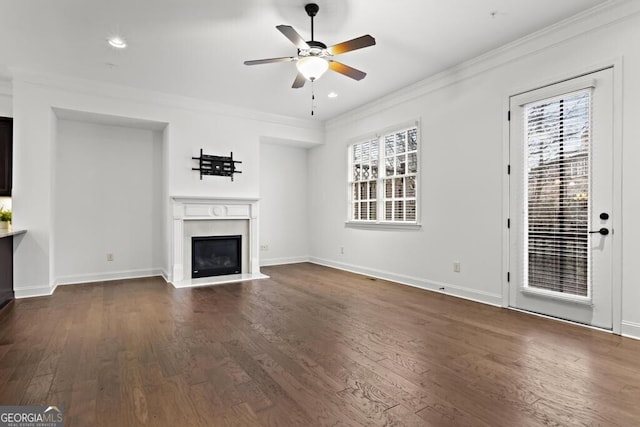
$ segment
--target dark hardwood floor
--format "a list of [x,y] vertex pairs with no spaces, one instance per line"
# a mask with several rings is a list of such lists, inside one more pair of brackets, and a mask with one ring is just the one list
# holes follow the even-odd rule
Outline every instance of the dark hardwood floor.
[[593,330],[437,294],[310,264],[263,268],[270,279],[221,286],[176,290],[159,278],[59,287],[52,297],[18,300],[0,311],[0,405],[63,405],[67,426],[213,426],[418,425],[511,426],[566,425],[640,426],[640,342]]

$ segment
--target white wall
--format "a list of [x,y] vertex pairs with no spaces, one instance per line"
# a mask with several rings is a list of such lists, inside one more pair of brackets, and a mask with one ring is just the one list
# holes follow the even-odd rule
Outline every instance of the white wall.
[[307,261],[309,257],[308,231],[309,227],[308,216],[307,191],[308,186],[307,177],[308,168],[306,148],[272,143],[261,143],[260,148],[260,225],[261,265],[271,265]]
[[4,80],[0,80],[0,116],[5,117],[13,117],[12,94],[12,86],[10,81]]
[[[130,277],[160,274],[163,268],[163,216],[155,214],[163,210],[162,195],[163,160],[162,155],[162,133],[157,131],[66,120],[60,120],[57,127],[54,198],[54,228],[56,235],[54,246],[56,283],[73,283],[108,279],[112,277]],[[107,261],[106,253],[114,254],[114,261]]]
[[[622,131],[622,149],[624,159],[617,169],[622,181],[622,208],[617,210],[615,242],[622,240],[622,257],[631,261],[640,255],[640,199],[637,187],[640,177],[637,161],[640,156],[640,122],[636,119],[640,111],[640,19],[636,6],[628,2],[621,7],[632,9],[632,14],[620,9],[597,17],[589,16],[571,24],[567,23],[447,72],[328,123],[324,145],[312,149],[309,154],[310,236],[312,259],[317,262],[388,278],[431,289],[445,288],[445,292],[494,304],[501,304],[506,271],[505,261],[505,172],[507,155],[506,108],[508,96],[606,66],[616,64],[616,80],[624,76],[623,89],[617,96],[618,107],[615,112]],[[346,189],[347,147],[352,138],[416,118],[421,118],[421,187],[422,227],[420,231],[384,231],[347,228],[347,193]],[[622,266],[622,286],[621,331],[640,338],[640,274],[630,261]],[[462,272],[453,273],[452,261],[462,262]],[[340,254],[340,246],[345,248],[344,256]]]
[[[332,123],[328,126],[325,145],[311,150],[309,161],[310,170],[311,222],[319,226],[311,228],[312,255],[320,262],[434,289],[442,287],[454,294],[495,304],[501,303],[502,188],[501,99],[479,109],[477,103],[492,98],[495,88],[475,78],[379,112],[374,112],[352,122]],[[353,138],[411,120],[421,118],[421,177],[420,186],[422,230],[378,230],[347,228],[347,147]],[[462,262],[461,273],[453,273],[453,261]],[[463,118],[467,121],[463,126],[457,121]],[[339,253],[344,246],[344,254]]]
[[[55,252],[57,234],[54,206],[55,193],[53,189],[56,167],[56,119],[54,111],[66,110],[121,118],[125,122],[131,120],[167,124],[162,137],[165,168],[163,210],[157,214],[164,217],[165,230],[169,230],[169,196],[220,197],[259,198],[259,141],[262,136],[320,143],[322,138],[321,126],[315,122],[283,118],[185,98],[147,92],[116,86],[59,77],[30,74],[20,74],[15,77],[13,84],[14,140],[14,178],[13,199],[14,227],[29,230],[15,245],[14,270],[14,287],[17,297],[48,294],[55,286]],[[232,150],[235,158],[242,161],[242,174],[236,175],[234,181],[221,177],[206,177],[201,181],[198,174],[190,169],[197,165],[190,157],[198,155],[201,147],[208,154],[227,155]],[[162,268],[170,273],[169,241],[164,243],[165,264]]]
[[1,93],[0,94],[0,116],[3,117],[11,117],[13,116],[12,111],[12,100],[11,96],[5,95]]

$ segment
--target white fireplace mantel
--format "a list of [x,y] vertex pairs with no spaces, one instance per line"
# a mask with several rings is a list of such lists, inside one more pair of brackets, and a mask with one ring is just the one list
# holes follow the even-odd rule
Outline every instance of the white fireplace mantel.
[[[172,272],[171,283],[176,287],[187,287],[226,283],[263,278],[268,277],[260,273],[259,263],[258,198],[226,198],[204,197],[189,197],[171,196],[172,212]],[[184,227],[185,221],[208,221],[243,220],[248,221],[248,248],[249,260],[248,271],[240,274],[193,279],[185,277],[184,242]]]

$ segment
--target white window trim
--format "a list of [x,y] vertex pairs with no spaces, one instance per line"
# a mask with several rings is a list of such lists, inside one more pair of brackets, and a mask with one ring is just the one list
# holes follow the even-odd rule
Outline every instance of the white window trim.
[[[422,144],[420,119],[418,119],[393,126],[349,140],[348,144],[347,191],[347,219],[344,227],[358,229],[393,230],[422,230],[421,213],[421,206],[422,202],[421,191],[421,172],[422,168],[421,161]],[[396,132],[407,130],[414,127],[417,129],[417,140],[418,144],[417,155],[416,192],[416,222],[410,222],[388,221],[380,219],[384,211],[384,180],[387,176],[380,176],[376,179],[377,185],[377,197],[376,202],[378,209],[378,220],[374,221],[368,220],[352,220],[353,195],[352,191],[353,177],[352,161],[353,155],[352,151],[355,144],[361,143],[373,139],[378,139],[379,143],[379,173],[384,166],[384,136]]]
[[418,223],[404,223],[383,221],[377,222],[360,220],[360,221],[351,220],[347,220],[345,223],[345,227],[349,228],[362,229],[373,229],[380,230],[378,229],[393,230],[422,230],[422,224]]

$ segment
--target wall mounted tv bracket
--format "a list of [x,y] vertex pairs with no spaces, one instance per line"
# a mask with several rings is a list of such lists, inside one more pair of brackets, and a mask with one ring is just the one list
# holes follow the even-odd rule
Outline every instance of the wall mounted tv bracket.
[[213,175],[230,177],[232,182],[234,178],[233,174],[243,172],[236,170],[236,164],[243,163],[240,161],[233,161],[233,153],[231,152],[229,157],[223,156],[218,156],[203,154],[203,150],[200,148],[200,157],[192,157],[193,160],[198,160],[199,164],[198,168],[192,168],[192,170],[200,172],[200,179],[202,180],[203,175]]

